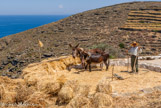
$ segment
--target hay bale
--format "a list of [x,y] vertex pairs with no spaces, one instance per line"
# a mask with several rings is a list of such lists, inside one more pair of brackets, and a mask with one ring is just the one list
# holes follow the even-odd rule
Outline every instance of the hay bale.
[[69,102],[74,96],[79,84],[77,80],[72,80],[65,82],[65,83],[58,94],[57,104],[65,104],[69,103]]
[[56,60],[50,62],[50,64],[53,68],[54,69],[58,71],[60,70],[64,70],[68,68],[67,67],[72,65],[79,64],[80,63],[80,59],[79,58],[75,58],[75,59],[71,56],[64,56],[66,57],[61,57]]
[[32,72],[30,73],[29,73],[24,76],[24,80],[27,85],[30,86],[36,86],[38,81],[41,76],[44,76],[39,73],[33,72]]
[[34,93],[36,90],[33,86],[29,87],[25,86],[27,85],[18,84],[18,86],[15,90],[15,91],[17,94],[15,98],[16,99],[15,102],[17,103],[21,103],[22,101],[22,103],[27,100],[28,96]]
[[17,87],[19,83],[25,84],[23,83],[25,82],[21,79],[14,79],[14,80],[7,77],[0,77],[0,96],[1,102],[6,103],[15,103],[16,99],[17,93],[15,90]]
[[3,84],[1,84],[0,87],[0,97],[1,99],[4,93],[5,95],[5,88]]
[[48,106],[49,104],[53,104],[52,103],[49,99],[48,101],[49,98],[50,97],[42,92],[39,91],[35,92],[31,95],[29,95],[27,100],[23,102],[27,104],[27,107],[32,108],[44,108]]
[[6,104],[9,103],[14,103],[15,102],[15,98],[17,94],[15,93],[17,92],[11,92],[7,90],[9,89],[5,88],[5,85],[1,84],[0,87],[0,98],[1,100],[0,101]]
[[45,93],[52,94],[50,95],[55,95],[59,93],[57,92],[59,92],[61,88],[60,83],[56,82],[50,82],[46,84],[45,89]]
[[50,64],[54,70],[60,71],[61,70],[65,70],[67,66],[61,61],[59,60],[57,61],[50,62]]
[[101,93],[96,93],[92,99],[92,103],[93,107],[91,108],[108,108],[112,107],[112,103],[113,101],[111,96],[107,94]]
[[1,102],[6,104],[9,103],[14,103],[15,102],[15,98],[17,94],[15,93],[17,92],[11,92],[7,90],[9,89],[5,88],[5,85],[1,84],[0,87],[0,97],[1,101],[0,99]]
[[77,95],[87,97],[89,93],[90,89],[91,88],[87,85],[80,85],[77,89],[75,93],[75,95]]
[[58,93],[64,84],[66,80],[66,77],[63,75],[61,76],[56,79],[54,79],[54,76],[46,76],[42,77],[42,79],[38,82],[37,83],[37,88],[38,90],[48,94],[54,95],[58,94]]
[[47,85],[51,85],[55,83],[56,81],[53,76],[45,75],[47,76],[42,76],[40,80],[40,77],[37,82],[37,85],[36,86],[39,91],[45,91]]
[[5,91],[4,95],[3,93],[1,98],[2,100],[1,99],[2,102],[7,104],[8,103],[15,103],[17,94],[18,93],[14,92]]
[[71,56],[69,56],[63,59],[60,60],[66,65],[66,66],[79,64],[80,63],[80,59],[78,57],[74,58]]
[[63,75],[61,75],[61,76],[57,78],[57,82],[61,85],[61,87],[64,85],[67,80],[65,76]]
[[103,78],[98,84],[96,88],[96,92],[99,92],[107,94],[111,94],[112,92],[112,86],[111,86],[109,81],[105,78]]
[[50,63],[44,63],[44,67],[47,72],[47,75],[52,75],[57,76],[56,70],[54,70],[52,66],[51,67]]
[[63,86],[64,87],[68,87],[72,88],[74,92],[76,91],[79,85],[79,82],[76,80],[69,80],[68,82],[67,80]]
[[91,104],[90,100],[86,97],[81,96],[77,96],[73,98],[67,106],[66,108],[90,108]]
[[74,93],[72,88],[70,87],[63,87],[58,94],[57,104],[59,105],[64,104],[65,104],[69,103],[72,98],[74,97]]

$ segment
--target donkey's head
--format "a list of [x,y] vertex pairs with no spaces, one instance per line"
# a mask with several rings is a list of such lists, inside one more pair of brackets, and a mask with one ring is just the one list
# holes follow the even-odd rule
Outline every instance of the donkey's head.
[[70,43],[69,45],[72,50],[72,55],[74,59],[75,57],[79,56],[80,52],[80,48],[78,48],[79,44],[77,44],[74,48]]

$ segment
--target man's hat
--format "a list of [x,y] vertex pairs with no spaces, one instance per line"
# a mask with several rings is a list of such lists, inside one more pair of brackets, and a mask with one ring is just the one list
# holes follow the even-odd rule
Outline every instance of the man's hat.
[[133,46],[138,46],[139,44],[135,41],[130,45]]

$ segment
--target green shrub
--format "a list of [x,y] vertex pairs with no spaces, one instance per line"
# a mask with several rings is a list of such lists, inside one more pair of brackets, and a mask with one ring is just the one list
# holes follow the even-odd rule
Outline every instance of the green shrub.
[[116,57],[112,55],[110,55],[110,59],[115,59]]
[[122,43],[120,43],[119,46],[121,48],[125,48],[125,45]]
[[141,23],[145,23],[145,21],[138,21]]
[[112,59],[117,58],[124,57],[123,53],[121,52],[120,48],[117,48],[111,45],[112,46],[107,45],[107,44],[102,43],[100,44],[96,44],[89,48],[91,49],[98,48],[106,52],[109,52],[111,60]]
[[99,44],[97,44],[92,46],[91,48],[90,46],[90,49],[94,49],[97,48],[102,50],[106,50],[104,49],[108,48],[108,45],[103,43]]

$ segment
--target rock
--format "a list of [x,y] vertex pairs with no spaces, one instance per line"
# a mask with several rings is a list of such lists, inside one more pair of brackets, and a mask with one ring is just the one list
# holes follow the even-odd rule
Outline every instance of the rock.
[[56,47],[60,46],[58,44],[54,44],[55,48]]
[[154,60],[156,58],[151,57],[147,57],[146,60]]
[[11,61],[11,64],[15,66],[20,62],[16,59],[15,59]]
[[1,64],[6,65],[9,63],[8,60],[4,60],[6,61],[2,61],[4,62]]
[[51,53],[46,53],[42,55],[44,56],[42,57],[46,57],[44,58],[48,57],[52,57],[54,55]]
[[159,72],[161,72],[161,67],[157,66],[155,66],[154,69],[154,71]]
[[142,91],[140,92],[148,93],[152,93],[154,89],[152,88],[146,88],[139,91]]
[[120,80],[124,80],[124,78],[123,77],[116,74],[113,75],[113,76],[118,79]]
[[12,75],[11,78],[14,79],[18,78],[18,76],[14,75]]

